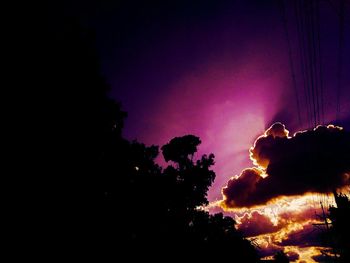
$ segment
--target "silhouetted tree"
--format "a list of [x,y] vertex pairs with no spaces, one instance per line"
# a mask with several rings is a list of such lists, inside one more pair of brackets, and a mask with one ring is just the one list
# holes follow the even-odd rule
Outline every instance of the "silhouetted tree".
[[[194,156],[201,141],[198,137],[191,135],[175,138],[161,148],[166,161],[172,161],[174,165],[170,165],[163,170],[156,164],[155,160],[159,153],[157,145],[148,147],[136,141],[130,142],[124,139],[122,135],[123,124],[126,113],[121,110],[120,104],[116,103],[108,97],[108,86],[101,77],[95,52],[89,41],[90,37],[74,22],[69,22],[57,32],[52,66],[51,79],[54,83],[52,87],[58,94],[51,106],[54,110],[50,120],[56,136],[54,142],[57,152],[51,151],[52,155],[46,156],[52,166],[51,176],[59,176],[69,191],[61,191],[57,199],[67,199],[70,208],[65,219],[71,227],[71,235],[78,236],[82,243],[101,247],[110,252],[117,251],[127,256],[130,262],[141,251],[147,250],[143,257],[152,259],[166,252],[173,257],[177,256],[184,258],[191,255],[198,260],[201,254],[205,259],[206,251],[216,253],[218,257],[239,258],[246,262],[257,262],[258,258],[254,247],[237,232],[234,220],[221,214],[211,215],[199,208],[208,204],[207,192],[216,177],[211,168],[214,163],[214,154],[204,155],[195,161]],[[130,249],[136,253],[129,254]]]
[[193,135],[187,135],[182,137],[177,137],[173,139],[167,144],[162,147],[162,149],[165,160],[175,162],[175,167],[170,165],[164,170],[163,175],[169,179],[172,185],[166,199],[168,199],[168,209],[172,229],[175,225],[176,232],[174,236],[182,243],[198,247],[198,251],[204,252],[207,248],[217,255],[218,258],[226,258],[227,255],[223,255],[221,251],[231,251],[236,253],[234,257],[244,259],[245,262],[256,262],[258,259],[256,251],[249,241],[242,238],[235,228],[235,221],[229,217],[225,217],[221,214],[210,215],[206,212],[198,208],[208,204],[207,195],[208,190],[215,178],[215,173],[210,169],[214,162],[214,154],[204,155],[196,161],[194,161],[194,155],[197,151],[197,147],[200,143],[200,139]]
[[171,165],[166,168],[164,172],[165,175],[173,178],[176,193],[174,195],[183,200],[176,200],[177,205],[179,205],[183,208],[192,210],[199,206],[208,204],[207,195],[208,190],[215,178],[215,173],[210,168],[214,163],[214,154],[207,155],[203,155],[200,160],[193,162],[193,156],[197,150],[197,147],[201,142],[199,138],[193,135],[188,135],[181,137],[177,137],[173,139],[167,144],[162,147],[163,155],[166,161],[174,161],[178,168],[175,168]]
[[193,135],[185,135],[187,136],[173,138],[169,143],[163,146],[162,145],[162,150],[164,158],[167,161],[172,161],[178,164],[180,169],[183,169],[192,164],[192,159],[195,152],[197,152],[197,147],[201,142],[199,138]]
[[350,229],[349,225],[350,219],[350,202],[349,197],[343,194],[339,194],[334,191],[334,195],[336,203],[336,207],[332,205],[329,209],[329,217],[332,223],[331,228],[331,234],[335,241],[335,251],[340,254],[339,262],[350,262]]
[[280,263],[288,263],[290,262],[288,256],[282,251],[277,252],[274,256],[274,261]]

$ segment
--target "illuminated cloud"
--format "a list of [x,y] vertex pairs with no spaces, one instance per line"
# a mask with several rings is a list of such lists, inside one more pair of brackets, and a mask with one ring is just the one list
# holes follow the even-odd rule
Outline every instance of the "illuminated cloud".
[[[265,206],[249,209],[240,208],[229,210],[230,215],[234,217],[237,224],[237,228],[250,240],[259,247],[259,255],[264,259],[272,259],[274,254],[280,251],[284,251],[287,255],[291,262],[313,262],[317,259],[322,259],[321,252],[328,249],[329,240],[325,239],[325,226],[319,226],[315,227],[313,224],[318,224],[323,223],[321,216],[322,212],[320,200],[326,208],[330,205],[335,205],[331,195],[307,194],[302,196],[282,197],[276,199]],[[217,205],[220,203],[216,202],[211,205]]]
[[324,245],[328,243],[326,238],[325,235],[325,231],[321,229],[315,228],[311,223],[307,223],[309,224],[304,225],[301,229],[287,233],[284,238],[278,245],[283,246],[294,246],[303,247],[320,246]]
[[274,144],[274,141],[278,138],[288,138],[289,131],[285,129],[284,125],[280,123],[275,123],[269,128],[265,131],[265,133],[256,140],[253,147],[251,147],[250,152],[250,157],[253,162],[253,164],[265,169],[268,167],[269,162],[269,158],[264,154],[269,151],[270,151]]
[[289,196],[302,195],[308,193],[328,193],[334,190],[350,184],[350,133],[341,128],[332,125],[324,126],[319,126],[312,130],[304,131],[295,133],[292,137],[289,137],[289,133],[281,123],[275,123],[261,136],[255,141],[254,145],[250,150],[250,155],[251,159],[257,168],[244,169],[240,176],[231,178],[222,191],[224,200],[222,204],[223,208],[244,207],[252,207],[266,204],[271,201],[281,196]]
[[269,217],[256,211],[255,211],[251,214],[246,214],[240,219],[239,230],[243,233],[245,237],[249,237],[256,236],[263,234],[272,233],[276,232],[282,228],[282,225],[274,225]]
[[334,126],[319,126],[312,130],[299,132],[291,136],[282,123],[276,123],[266,130],[264,134],[258,137],[250,151],[250,157],[256,167],[244,169],[240,175],[231,178],[222,190],[223,199],[220,205],[225,210],[236,214],[237,228],[244,233],[248,238],[260,246],[261,257],[271,258],[277,251],[283,250],[293,262],[313,262],[313,260],[321,260],[321,250],[326,249],[329,244],[323,237],[323,231],[315,229],[313,224],[320,223],[320,218],[315,215],[322,213],[320,205],[321,197],[325,207],[333,202],[328,199],[328,193],[335,189],[342,188],[350,184],[350,151],[350,134],[341,128]]
[[[238,230],[242,232],[245,236],[259,247],[259,255],[265,259],[271,259],[276,252],[281,251],[285,252],[292,262],[314,262],[313,258],[318,259],[321,252],[325,250],[329,244],[324,235],[325,226],[320,226],[316,227],[312,224],[319,224],[323,222],[320,216],[322,212],[320,201],[325,208],[331,205],[335,205],[331,195],[323,194],[305,194],[298,196],[283,196],[274,199],[266,205],[252,208],[229,208],[224,211],[228,215],[233,216],[236,222]],[[212,202],[211,206],[218,206],[221,202]],[[254,174],[255,169],[247,171]]]
[[226,198],[224,204],[228,207],[237,207],[252,206],[260,201],[254,199],[258,184],[264,179],[261,175],[263,172],[256,168],[248,168],[243,170],[238,178],[231,178],[226,187],[221,191]]

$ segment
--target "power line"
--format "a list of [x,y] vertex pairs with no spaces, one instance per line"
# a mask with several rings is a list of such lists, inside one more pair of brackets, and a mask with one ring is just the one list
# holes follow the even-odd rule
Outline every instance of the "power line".
[[305,36],[305,11],[304,13],[305,7],[303,10],[302,5],[302,1],[300,0],[298,2],[298,11],[300,22],[301,37],[302,51],[303,61],[302,62],[304,66],[304,72],[303,72],[305,79],[306,104],[307,104],[309,114],[308,118],[309,124],[309,128],[313,126],[313,115],[312,98],[310,84],[309,71],[307,53],[307,46],[306,44],[307,40]]
[[319,1],[316,1],[316,14],[317,34],[318,49],[319,63],[319,78],[320,90],[321,110],[321,123],[323,124],[325,123],[324,104],[324,97],[323,82],[323,78],[322,61],[323,63],[322,56],[321,46],[320,35],[320,10]]
[[288,26],[287,22],[286,13],[285,7],[284,0],[282,0],[281,3],[282,18],[288,47],[289,62],[290,66],[291,73],[293,84],[294,91],[297,107],[298,118],[299,124],[300,126],[301,122],[300,105],[298,91],[296,82],[294,66],[292,54],[291,44],[288,30]]
[[337,91],[336,115],[336,120],[338,124],[340,117],[340,97],[342,85],[342,55],[343,51],[344,35],[344,27],[345,7],[345,0],[341,0],[340,3],[339,24],[339,37],[338,58],[338,67],[337,76],[338,80]]
[[315,32],[315,9],[314,5],[315,1],[311,0],[310,3],[310,17],[309,15],[311,27],[310,28],[311,36],[312,58],[312,67],[314,79],[315,88],[316,108],[316,124],[320,124],[320,110],[319,81],[319,77],[317,64],[319,64],[317,53],[316,39]]
[[312,40],[311,26],[310,15],[310,9],[311,11],[310,2],[305,0],[304,5],[304,6],[306,10],[306,20],[307,40],[308,47],[307,51],[309,59],[308,67],[309,69],[309,76],[310,76],[309,80],[311,88],[311,93],[313,109],[313,125],[316,126],[317,122],[317,111],[316,96],[314,79],[313,64]]
[[315,117],[313,105],[314,100],[313,99],[311,85],[310,71],[308,55],[308,49],[306,33],[307,29],[306,17],[307,15],[305,11],[305,2],[303,6],[302,5],[302,1],[300,0],[299,5],[299,11],[301,15],[301,28],[303,47],[303,52],[305,67],[305,72],[306,80],[307,86],[306,84],[308,99],[308,105],[310,114],[310,118],[309,123],[310,121],[309,127],[315,126],[314,125],[314,117]]
[[304,45],[305,47],[304,33],[302,23],[303,25],[301,14],[300,4],[301,5],[300,1],[296,0],[295,2],[294,0],[294,10],[296,19],[297,29],[297,36],[298,40],[299,50],[300,67],[303,83],[303,87],[305,102],[306,111],[307,115],[306,117],[307,119],[308,127],[312,126],[311,116],[311,112],[310,99],[308,89],[308,83],[305,64],[306,63],[305,54],[304,55],[305,50]]

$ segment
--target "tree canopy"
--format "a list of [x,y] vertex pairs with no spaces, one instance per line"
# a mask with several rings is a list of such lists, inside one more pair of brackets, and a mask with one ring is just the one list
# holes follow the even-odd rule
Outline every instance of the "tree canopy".
[[[60,73],[53,74],[57,81],[55,86],[65,100],[60,101],[65,109],[58,120],[60,140],[56,142],[59,148],[65,149],[66,155],[60,156],[60,174],[70,172],[66,181],[69,186],[72,197],[70,201],[72,207],[71,218],[77,218],[73,225],[80,230],[74,230],[86,244],[90,242],[111,252],[126,253],[130,259],[137,255],[137,251],[146,250],[145,258],[154,259],[166,250],[173,257],[178,256],[184,259],[190,255],[204,258],[209,251],[219,258],[241,258],[245,262],[257,262],[258,258],[255,248],[236,229],[234,220],[221,214],[212,215],[200,208],[208,204],[207,193],[215,178],[215,174],[212,168],[214,161],[213,153],[194,158],[201,141],[197,136],[187,135],[174,138],[161,148],[165,160],[173,162],[163,169],[155,161],[159,154],[159,146],[147,146],[139,142],[126,140],[122,135],[123,122],[126,116],[120,105],[108,97],[108,86],[101,76],[95,54],[76,24],[63,29],[58,36],[58,41],[55,59],[58,63],[53,63]],[[127,254],[130,249],[135,254]]]

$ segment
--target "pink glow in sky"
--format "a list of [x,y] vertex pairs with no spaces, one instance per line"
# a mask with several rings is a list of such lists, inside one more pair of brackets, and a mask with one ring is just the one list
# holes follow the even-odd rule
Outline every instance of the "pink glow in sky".
[[263,55],[252,55],[251,59],[234,63],[204,65],[199,69],[183,75],[169,87],[167,92],[160,102],[154,105],[148,119],[144,119],[152,129],[142,135],[139,139],[147,144],[163,145],[174,137],[189,134],[198,135],[202,141],[198,155],[214,152],[216,159],[216,164],[214,168],[217,176],[215,181],[209,192],[209,201],[221,198],[221,189],[230,177],[239,173],[244,167],[251,166],[248,151],[257,136],[264,132],[266,126],[283,105],[281,98],[286,95],[284,78],[288,78],[287,70],[277,63],[271,63],[275,58],[267,54]]
[[[232,9],[227,7],[217,14],[210,15],[204,19],[175,20],[163,29],[162,24],[157,23],[147,31],[142,30],[135,33],[138,37],[132,38],[134,46],[120,49],[122,63],[120,67],[115,67],[106,63],[109,69],[111,83],[114,90],[113,96],[122,103],[124,109],[129,113],[124,130],[126,139],[135,139],[148,145],[163,145],[175,137],[190,134],[200,136],[202,143],[197,154],[214,153],[216,162],[214,169],[216,173],[216,179],[209,193],[209,201],[221,199],[221,188],[231,176],[239,174],[241,170],[252,165],[247,152],[257,137],[275,121],[284,122],[292,133],[308,127],[300,127],[296,119],[297,111],[289,65],[288,50],[279,11],[275,3],[268,5],[243,1],[234,4]],[[326,122],[331,123],[335,118],[336,94],[335,90],[337,62],[335,53],[337,34],[329,21],[336,21],[330,8],[325,8],[323,28],[321,39],[324,49],[324,86]],[[300,99],[304,102],[302,83],[299,61],[297,40],[295,35],[293,53]],[[344,88],[341,103],[344,117],[350,108],[349,97]],[[307,124],[304,104],[302,104],[303,125]],[[344,73],[344,87],[350,82]],[[344,59],[344,70],[350,66]],[[159,163],[164,164],[159,157]]]

